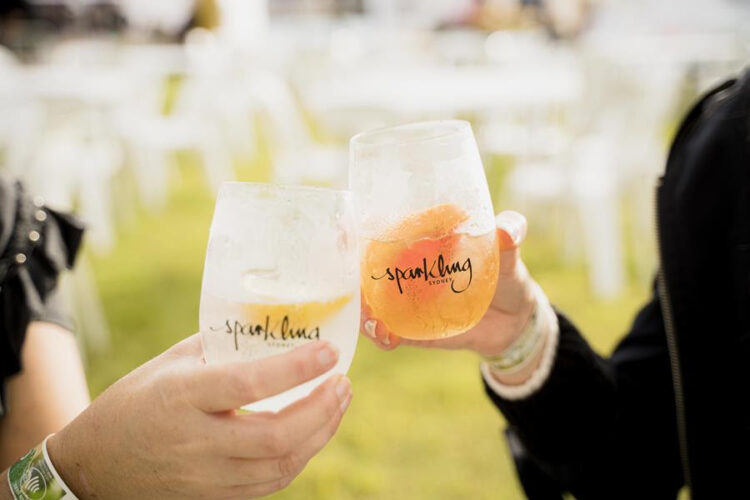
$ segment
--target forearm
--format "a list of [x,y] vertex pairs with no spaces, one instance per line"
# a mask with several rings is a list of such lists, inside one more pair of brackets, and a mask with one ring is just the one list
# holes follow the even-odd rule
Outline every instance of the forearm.
[[8,412],[0,421],[0,468],[9,466],[48,435],[61,429],[88,405],[89,396],[75,339],[71,333],[55,324],[35,322],[29,325],[22,353],[23,371],[7,382],[7,396]]
[[534,392],[522,398],[506,398],[485,381],[486,390],[491,400],[501,411],[512,426],[516,428],[524,443],[532,454],[541,459],[553,462],[564,462],[579,453],[587,453],[611,427],[616,415],[614,380],[605,361],[594,352],[570,322],[559,315],[560,326],[554,361],[546,378]]

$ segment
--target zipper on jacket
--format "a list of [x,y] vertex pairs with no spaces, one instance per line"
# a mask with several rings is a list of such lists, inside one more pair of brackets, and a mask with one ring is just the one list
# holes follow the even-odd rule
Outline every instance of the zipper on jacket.
[[670,362],[675,400],[679,449],[685,483],[689,488],[691,483],[686,430],[684,398],[682,376],[673,320],[670,299],[663,268],[662,261],[663,257],[662,253],[660,219],[659,214],[658,195],[661,184],[661,178],[658,183],[654,198],[654,211],[659,263],[659,269],[657,277],[657,287],[662,311]]

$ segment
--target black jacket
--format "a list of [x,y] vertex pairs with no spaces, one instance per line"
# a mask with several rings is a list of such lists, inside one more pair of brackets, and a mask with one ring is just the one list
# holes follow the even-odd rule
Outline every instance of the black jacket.
[[578,499],[644,498],[675,498],[680,486],[689,484],[693,499],[750,498],[750,273],[750,71],[738,79],[727,82],[704,97],[687,115],[674,141],[655,197],[661,265],[652,300],[639,312],[630,330],[607,360],[593,351],[572,323],[560,314],[560,342],[550,377],[539,391],[522,401],[506,401],[487,387],[487,393],[509,422],[508,438],[525,492],[532,499],[562,498],[560,492],[569,491]]
[[19,184],[0,172],[0,418],[5,412],[5,380],[21,370],[21,352],[28,324],[34,320],[57,323],[68,329],[72,329],[72,324],[58,296],[56,287],[59,273],[72,267],[81,240],[83,228],[79,222],[71,216],[59,213],[44,206],[41,199],[32,199]]

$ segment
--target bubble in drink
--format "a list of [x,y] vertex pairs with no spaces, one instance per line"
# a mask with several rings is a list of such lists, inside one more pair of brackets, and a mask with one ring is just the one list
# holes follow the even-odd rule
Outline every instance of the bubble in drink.
[[429,339],[449,337],[462,333],[476,325],[486,311],[494,294],[499,264],[499,256],[495,231],[474,235],[458,232],[461,225],[469,216],[458,206],[451,204],[441,204],[408,216],[385,232],[380,239],[370,239],[365,246],[361,269],[361,280],[364,298],[373,316],[384,322],[388,329],[400,337],[412,339]]

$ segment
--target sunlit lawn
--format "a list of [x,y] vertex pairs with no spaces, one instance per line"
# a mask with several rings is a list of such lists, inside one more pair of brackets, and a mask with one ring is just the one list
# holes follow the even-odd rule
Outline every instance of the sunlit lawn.
[[[380,352],[362,338],[350,373],[354,388],[353,403],[337,435],[326,449],[314,459],[289,489],[273,497],[279,499],[474,499],[523,498],[501,433],[504,421],[483,395],[476,356],[470,353],[430,352],[404,348],[390,353]],[[97,394],[122,375],[197,329],[200,286],[206,240],[214,202],[195,165],[182,166],[175,174],[167,208],[158,214],[139,211],[134,222],[122,225],[116,250],[107,256],[94,258],[96,279],[111,329],[111,351],[90,358],[88,370],[92,391]],[[604,303],[594,300],[588,290],[586,276],[580,263],[562,265],[558,247],[533,227],[525,251],[529,267],[557,305],[571,315],[598,349],[608,352],[649,290],[646,284],[633,285],[617,300]]]

